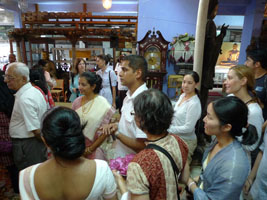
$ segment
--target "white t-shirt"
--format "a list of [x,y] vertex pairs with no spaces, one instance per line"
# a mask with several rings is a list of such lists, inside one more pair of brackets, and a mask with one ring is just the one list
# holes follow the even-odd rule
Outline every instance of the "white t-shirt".
[[185,94],[183,92],[179,98],[179,99],[176,103],[174,109],[174,114],[171,125],[170,126],[168,130],[169,133],[171,133],[179,135],[182,139],[187,140],[195,140],[197,139],[195,133],[195,126],[198,119],[200,118],[201,114],[201,104],[199,99],[197,95],[192,96],[192,97],[185,101],[180,105],[179,105],[183,98],[184,98]]
[[118,86],[118,90],[128,90],[128,88],[127,87],[122,85],[121,82],[119,75],[122,70],[121,68],[121,64],[119,62],[116,64],[115,71],[116,73],[117,71],[117,78]]
[[256,127],[258,136],[258,139],[256,143],[252,145],[243,145],[243,147],[247,150],[252,151],[256,149],[260,141],[262,133],[262,126],[264,122],[262,111],[262,110],[258,103],[250,103],[248,106],[249,113],[248,114],[248,123],[254,125]]
[[31,131],[35,130],[40,129],[40,125],[43,114],[47,111],[47,104],[41,92],[37,89],[32,86],[31,83],[27,83],[18,90],[15,95],[15,102],[10,122],[9,131],[11,137],[14,138],[27,138],[34,137],[34,135]]
[[[256,149],[260,141],[262,133],[262,126],[264,122],[262,111],[262,110],[258,103],[251,103],[247,105],[248,107],[248,124],[254,125],[257,130],[258,138],[257,142],[252,145],[242,145],[244,149],[248,151],[252,151]],[[237,137],[237,138],[239,142],[242,142],[242,136]],[[233,94],[229,94],[228,96],[234,96]]]
[[[123,105],[121,111],[121,116],[118,127],[118,131],[123,134],[131,138],[147,138],[146,134],[141,130],[137,127],[136,122],[135,124],[134,116],[130,113],[134,111],[133,103],[134,99],[134,98],[144,91],[148,89],[145,83],[141,86],[131,95],[129,89],[128,91],[125,98],[123,102]],[[115,157],[124,157],[129,154],[136,154],[136,152],[128,147],[118,140],[116,142],[116,148],[115,146],[116,153]]]
[[[111,86],[114,86],[114,88],[117,84],[117,79],[116,75],[114,71],[108,67],[107,67],[105,71],[103,73],[101,69],[96,72],[96,74],[100,75],[100,76],[102,79],[102,89],[100,91],[99,95],[100,95],[106,98],[111,105],[113,100],[112,93],[110,85],[110,83],[111,81]],[[110,74],[110,82],[109,80],[109,73]]]

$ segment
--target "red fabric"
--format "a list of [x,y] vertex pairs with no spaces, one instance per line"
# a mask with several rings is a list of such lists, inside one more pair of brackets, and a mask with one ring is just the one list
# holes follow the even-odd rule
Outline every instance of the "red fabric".
[[3,68],[4,73],[5,72],[8,65],[9,64],[11,63],[8,63],[4,65]]
[[52,108],[55,107],[55,104],[51,93],[49,89],[48,91],[48,95],[47,93],[48,101],[49,104],[51,109]]
[[166,183],[164,173],[160,160],[157,155],[154,151],[153,149],[145,149],[136,156],[134,158],[132,161],[138,163],[147,177],[150,186],[149,193],[150,199],[158,200],[161,199],[166,199]]
[[[9,133],[9,122],[10,122],[9,118],[4,114],[6,113],[0,112],[0,141],[6,141],[10,142],[11,140]],[[12,152],[8,153],[0,153],[0,164],[4,166],[10,166],[14,164],[12,154]]]
[[[166,199],[167,193],[165,176],[162,164],[156,152],[152,149],[144,149],[144,150],[137,154],[132,161],[138,163],[142,169],[149,183],[149,193],[150,199],[158,200],[162,199]],[[174,137],[178,143],[179,147],[182,157],[182,169],[183,169],[186,163],[188,154],[188,148],[185,142],[176,135],[172,134],[170,135]]]
[[[46,96],[44,92],[43,93],[42,89],[37,86],[33,86],[40,91],[43,95],[46,102],[47,103],[49,104],[49,108],[51,108],[55,107],[55,103],[54,102],[50,91],[48,89],[48,93],[46,98]],[[48,97],[48,100],[47,98]]]
[[187,145],[179,136],[172,134],[171,135],[175,137],[178,142],[182,156],[183,167],[183,169],[185,165],[188,157],[188,152],[189,150]]

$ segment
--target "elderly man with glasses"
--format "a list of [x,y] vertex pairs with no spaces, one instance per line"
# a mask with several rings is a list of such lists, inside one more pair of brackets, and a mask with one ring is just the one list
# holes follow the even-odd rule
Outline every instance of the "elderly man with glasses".
[[12,146],[14,161],[16,166],[20,170],[37,163],[42,162],[46,160],[46,148],[40,137],[40,123],[42,116],[47,110],[47,105],[45,100],[43,96],[39,90],[33,87],[29,81],[29,69],[24,63],[14,62],[9,65],[4,76],[4,80],[7,84],[8,88],[16,91],[15,96],[15,101],[14,108],[12,113],[11,118],[9,129],[9,133],[11,137],[12,141]]

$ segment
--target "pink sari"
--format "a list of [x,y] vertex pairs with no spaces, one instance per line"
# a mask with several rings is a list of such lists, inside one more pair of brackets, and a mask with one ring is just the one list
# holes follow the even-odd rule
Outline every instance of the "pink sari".
[[[115,110],[104,97],[97,95],[94,99],[86,103],[85,105],[81,106],[81,104],[82,96],[77,98],[73,103],[72,105],[72,109],[73,109],[77,112],[80,117],[81,123],[82,125],[86,124],[84,131],[83,130],[86,140],[86,147],[87,147],[91,146],[96,139],[102,134],[102,132],[98,130],[102,125],[107,124],[109,123],[112,117],[115,112]],[[98,148],[97,148],[95,152],[94,152],[87,157],[90,159],[98,159],[107,160],[104,152],[102,148],[100,147]]]

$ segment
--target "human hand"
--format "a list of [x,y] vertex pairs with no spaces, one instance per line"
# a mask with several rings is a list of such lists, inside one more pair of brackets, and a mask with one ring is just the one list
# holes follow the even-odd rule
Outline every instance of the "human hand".
[[228,24],[226,27],[224,23],[221,28],[221,33],[224,37],[226,34],[226,32],[229,26]]
[[125,178],[124,180],[123,176],[120,175],[119,171],[113,170],[112,171],[112,172],[114,176],[119,189],[121,192],[121,194],[125,194],[123,193],[127,192],[126,183]]
[[86,147],[86,148],[83,155],[86,156],[91,154],[92,152],[90,149],[90,147]]
[[251,188],[253,181],[249,178],[248,177],[243,187],[243,191],[245,195],[249,195],[248,194]]
[[187,186],[191,183],[195,181],[190,177],[189,177],[187,182]]
[[118,127],[117,123],[112,123],[110,124],[105,124],[100,127],[100,130],[102,130],[103,134],[108,135],[114,134],[118,129]]
[[114,101],[112,104],[112,107],[116,109],[116,103]]

